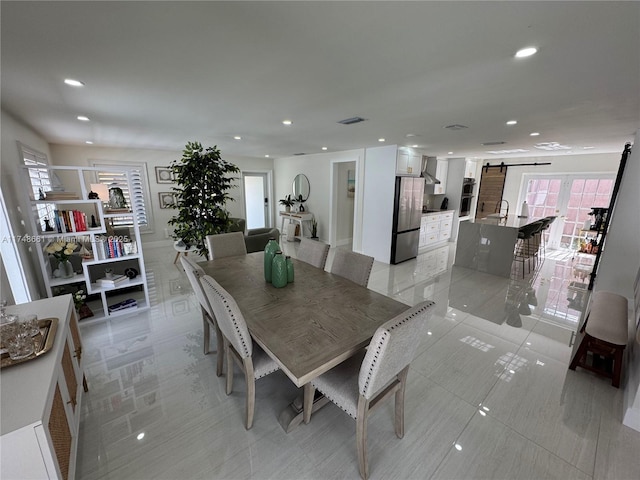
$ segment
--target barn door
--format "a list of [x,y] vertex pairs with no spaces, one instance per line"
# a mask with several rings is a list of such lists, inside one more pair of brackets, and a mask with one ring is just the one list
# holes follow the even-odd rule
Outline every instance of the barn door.
[[507,172],[507,166],[499,168],[489,168],[483,167],[480,184],[475,218],[480,219],[485,217],[490,214],[499,212],[500,208],[500,202],[502,198],[505,180]]

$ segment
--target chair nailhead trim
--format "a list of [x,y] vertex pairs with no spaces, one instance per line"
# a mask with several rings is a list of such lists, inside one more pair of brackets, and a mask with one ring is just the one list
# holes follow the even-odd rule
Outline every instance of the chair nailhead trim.
[[[379,357],[382,345],[388,341],[389,335],[388,331],[384,331],[384,336],[380,340],[376,346],[376,352],[373,359],[372,364],[368,371],[366,381],[365,379],[364,391],[367,392],[370,383],[372,372],[375,368]],[[388,328],[389,332],[394,329],[405,323],[410,319],[420,314],[428,308],[434,305],[434,302],[430,302],[421,308],[410,315],[402,318]]]

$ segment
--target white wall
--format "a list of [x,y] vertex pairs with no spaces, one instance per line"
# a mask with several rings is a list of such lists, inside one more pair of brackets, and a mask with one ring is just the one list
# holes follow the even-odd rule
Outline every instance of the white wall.
[[[599,268],[594,286],[594,291],[613,291],[627,297],[632,311],[634,307],[634,283],[640,264],[640,212],[638,198],[640,187],[640,130],[635,137],[635,148],[628,157],[626,166],[607,234]],[[625,388],[624,423],[640,432],[640,343],[632,341],[627,351],[628,367],[628,378]],[[632,339],[637,337],[634,329]]]
[[[0,184],[7,207],[9,220],[15,236],[32,235],[29,216],[31,209],[24,191],[26,184],[25,173],[21,168],[23,161],[17,143],[18,141],[25,145],[46,155],[52,163],[49,145],[37,132],[22,123],[3,110],[1,114],[1,167]],[[22,261],[27,284],[33,300],[46,297],[44,284],[41,275],[37,256],[33,244],[26,242],[16,242],[15,246]],[[8,286],[2,283],[2,292],[8,291]],[[7,275],[9,279],[14,272],[8,271]],[[3,238],[6,232],[2,232]]]
[[[76,146],[53,144],[50,149],[55,165],[91,166],[95,163],[128,163],[146,163],[149,183],[151,206],[153,213],[154,228],[152,233],[146,233],[142,235],[142,240],[145,245],[153,242],[169,242],[165,236],[165,228],[171,233],[173,228],[166,223],[176,212],[172,209],[160,209],[158,192],[171,191],[173,184],[160,184],[156,183],[155,167],[166,167],[174,160],[182,159],[182,151],[118,148],[90,146]],[[239,167],[243,171],[273,171],[273,159],[259,159],[226,155],[222,152],[223,158]],[[236,183],[237,187],[232,189],[229,193],[234,200],[227,203],[226,207],[232,217],[244,217],[244,202],[241,178],[241,171],[236,175],[238,179]]]
[[[318,235],[321,241],[329,242],[329,228],[331,201],[331,161],[357,161],[364,157],[364,150],[350,150],[340,152],[316,154],[281,158],[274,161],[275,179],[275,194],[277,211],[285,209],[278,205],[277,201],[292,193],[292,184],[296,174],[304,174],[308,177],[310,184],[310,194],[304,208],[309,212],[313,213],[318,225]],[[358,187],[358,179],[356,179],[356,190]],[[280,228],[280,223],[279,219],[276,225]]]
[[364,188],[362,234],[362,253],[372,256],[378,261],[390,264],[392,232],[397,146],[393,146],[375,147],[366,149],[364,167]]

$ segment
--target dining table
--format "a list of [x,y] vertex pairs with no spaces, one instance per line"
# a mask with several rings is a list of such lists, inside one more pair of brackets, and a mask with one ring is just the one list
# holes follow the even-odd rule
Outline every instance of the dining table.
[[[255,342],[275,361],[296,386],[301,387],[350,357],[368,345],[376,329],[386,321],[407,310],[409,306],[344,278],[296,259],[292,258],[295,273],[294,281],[279,289],[264,279],[264,252],[256,252],[245,255],[218,258],[200,264],[206,273],[214,278],[235,300],[246,321],[250,333]],[[298,396],[280,415],[279,422],[288,433],[302,421],[302,397]],[[314,411],[326,404],[326,399],[318,398],[314,403]]]

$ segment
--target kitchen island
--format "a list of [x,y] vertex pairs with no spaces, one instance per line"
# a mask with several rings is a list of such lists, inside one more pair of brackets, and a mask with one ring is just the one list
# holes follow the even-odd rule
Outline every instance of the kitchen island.
[[508,215],[504,217],[487,217],[474,222],[466,221],[460,222],[455,260],[454,265],[474,269],[482,272],[510,278],[516,243],[518,239],[518,233],[520,228],[540,220],[534,217],[522,218],[515,215]]

